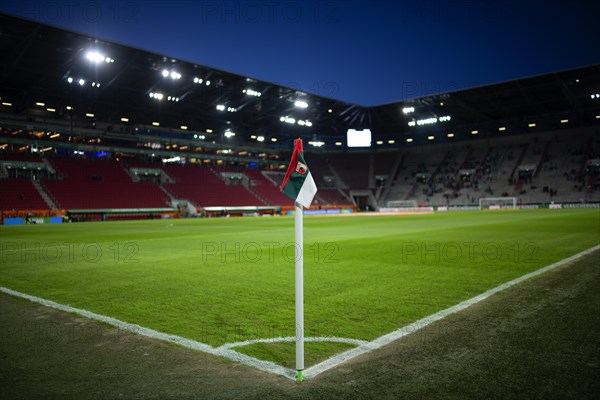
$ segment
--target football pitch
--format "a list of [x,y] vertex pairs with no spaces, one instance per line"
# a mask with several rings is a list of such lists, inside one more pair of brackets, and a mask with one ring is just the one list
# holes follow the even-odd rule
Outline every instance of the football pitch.
[[[294,240],[293,217],[265,217],[107,222],[52,225],[9,226],[0,228],[0,286],[166,333],[180,336],[216,347],[223,346],[253,357],[294,369],[294,343],[275,340],[295,336],[294,301]],[[305,336],[319,340],[306,342],[306,361],[307,367],[366,341],[372,340],[526,274],[600,244],[600,213],[598,209],[585,210],[527,210],[439,213],[427,215],[329,217],[308,217],[304,218]]]

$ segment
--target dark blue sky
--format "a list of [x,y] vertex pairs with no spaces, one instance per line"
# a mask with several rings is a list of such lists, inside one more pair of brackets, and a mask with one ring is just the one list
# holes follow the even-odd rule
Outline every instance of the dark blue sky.
[[534,1],[454,0],[444,1],[422,0],[374,1],[220,1],[214,0],[155,2],[131,1],[3,1],[0,10],[5,12],[201,64],[362,105],[373,105],[593,64],[600,62],[599,1]]

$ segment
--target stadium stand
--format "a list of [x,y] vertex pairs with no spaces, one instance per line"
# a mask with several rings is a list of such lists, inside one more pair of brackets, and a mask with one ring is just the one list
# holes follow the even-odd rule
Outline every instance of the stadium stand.
[[61,209],[94,209],[163,208],[168,206],[168,197],[155,183],[134,183],[125,171],[119,162],[112,160],[93,160],[69,158],[54,158],[48,159],[64,179],[43,180],[42,185]]
[[226,207],[243,206],[254,206],[265,205],[265,202],[259,198],[241,184],[228,184],[214,171],[210,167],[191,165],[165,165],[163,168],[167,174],[175,179],[175,183],[165,183],[164,186],[175,198],[189,201],[197,207],[222,206]]
[[8,178],[0,180],[0,186],[2,194],[0,197],[0,210],[24,210],[28,209],[35,210],[39,210],[48,209],[49,207],[29,179],[18,179]]
[[[541,135],[522,135],[485,141],[471,141],[466,147],[462,144],[429,146],[425,154],[419,147],[407,152],[405,163],[384,200],[415,200],[430,205],[476,205],[480,197],[517,197],[521,203],[576,202],[600,201],[600,193],[597,183],[597,172],[593,169],[586,169],[586,164],[596,156],[594,150],[600,146],[600,138],[594,130],[584,132],[570,130],[559,132],[548,132]],[[575,141],[573,134],[579,135]]]
[[352,204],[351,200],[350,200],[343,194],[342,194],[340,189],[330,188],[319,188],[316,196],[318,201],[317,205],[335,206]]
[[[319,190],[315,199],[315,206],[332,206],[352,204],[348,196],[351,190],[376,190],[380,207],[393,200],[415,200],[422,205],[476,205],[480,197],[517,197],[520,203],[583,202],[600,201],[597,161],[600,147],[600,140],[594,129],[583,132],[566,130],[533,135],[521,135],[464,143],[418,146],[398,152],[364,153],[311,154],[311,165]],[[187,200],[197,207],[275,206],[289,205],[290,201],[278,188],[284,172],[245,167],[167,164],[107,159],[92,159],[57,157],[43,158],[36,154],[3,151],[0,160],[7,161],[44,163],[56,171],[55,179],[49,179],[47,175],[31,172],[27,179],[19,175],[0,180],[3,194],[2,208],[48,208],[53,201],[58,208],[73,209],[163,208],[168,206],[171,199]],[[137,182],[130,170],[136,168],[154,169],[164,175],[151,182]],[[33,179],[48,193],[51,201],[45,201],[36,188]],[[578,133],[577,140],[573,140],[574,133]]]
[[4,161],[8,161],[41,162],[43,161],[39,155],[35,153],[29,153],[21,152],[17,153],[13,152],[2,151],[0,154],[0,160]]
[[370,182],[373,173],[373,165],[374,155],[367,153],[358,153],[336,154],[335,153],[324,156],[330,165],[330,169],[335,170],[339,176],[340,180],[346,185],[348,189],[363,189],[371,187]]
[[250,180],[249,190],[254,193],[260,198],[264,199],[269,205],[289,205],[293,203],[291,199],[280,191],[279,187],[275,185],[277,181],[272,181],[257,169],[244,169],[243,172]]

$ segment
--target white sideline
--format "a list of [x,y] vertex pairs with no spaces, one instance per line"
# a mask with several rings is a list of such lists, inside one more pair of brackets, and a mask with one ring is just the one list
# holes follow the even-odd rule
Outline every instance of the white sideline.
[[[238,342],[224,344],[217,349],[230,349],[232,348],[246,346],[258,343],[266,343],[289,342],[296,342],[296,337],[289,336],[287,337],[281,337],[262,339],[256,339]],[[369,343],[365,340],[336,337],[304,337],[305,342],[329,342],[346,343],[353,344],[358,346],[363,345]]]
[[574,255],[522,276],[491,289],[479,295],[419,320],[409,325],[387,334],[365,344],[338,354],[328,359],[305,370],[304,375],[305,378],[312,378],[328,370],[336,367],[340,364],[353,358],[379,348],[399,339],[424,327],[449,315],[460,311],[489,297],[494,294],[513,286],[526,280],[556,268],[600,249],[600,245],[597,245]]
[[90,319],[97,320],[130,332],[146,336],[151,338],[173,343],[192,349],[223,357],[238,362],[242,363],[266,372],[284,376],[291,379],[295,379],[296,371],[284,367],[272,362],[262,360],[228,349],[221,349],[193,340],[174,335],[168,334],[134,324],[121,321],[114,318],[98,314],[85,310],[76,308],[58,303],[38,297],[29,295],[0,286],[0,291],[7,294],[63,311],[77,314]]
[[[111,317],[98,314],[16,291],[4,287],[0,287],[1,292],[66,312],[74,313],[90,319],[100,321],[127,331],[160,340],[177,344],[192,349],[223,357],[258,369],[294,380],[296,379],[296,371],[272,362],[262,360],[231,350],[232,347],[238,347],[258,343],[265,343],[279,341],[294,341],[295,337],[286,337],[267,339],[259,339],[225,344],[217,348],[197,341],[161,332],[135,324],[124,322]],[[312,338],[306,338],[305,341],[326,341],[356,344],[358,347],[345,351],[309,368],[304,371],[304,378],[313,378],[326,371],[336,367],[340,364],[358,356],[377,349],[403,337],[447,316],[462,310],[487,298],[494,294],[524,281],[573,261],[600,249],[600,244],[591,248],[500,285],[472,298],[433,314],[369,342],[363,340],[334,337]]]

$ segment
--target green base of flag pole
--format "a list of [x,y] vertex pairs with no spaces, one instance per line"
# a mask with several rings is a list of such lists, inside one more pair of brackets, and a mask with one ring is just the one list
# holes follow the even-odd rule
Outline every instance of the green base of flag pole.
[[302,370],[298,370],[297,377],[297,382],[302,382],[303,380],[303,372]]

